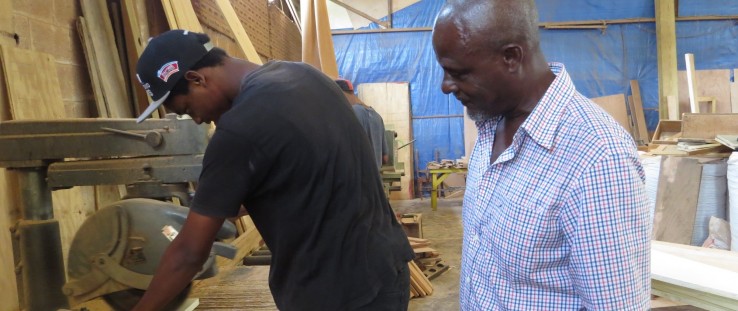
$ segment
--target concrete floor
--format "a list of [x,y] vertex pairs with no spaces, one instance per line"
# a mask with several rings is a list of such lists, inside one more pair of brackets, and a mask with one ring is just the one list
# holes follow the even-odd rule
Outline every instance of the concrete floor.
[[[422,213],[422,219],[424,238],[429,239],[432,247],[437,250],[449,269],[431,282],[434,287],[433,295],[411,299],[409,307],[409,311],[432,310],[459,310],[458,295],[459,267],[461,250],[461,199],[453,199],[439,200],[437,212],[431,212],[429,199],[417,200],[391,201],[393,209],[398,213]],[[195,310],[251,310],[266,311],[276,310],[267,285],[268,267],[262,266],[241,266],[221,271],[216,277],[198,282],[193,288],[190,297],[199,297],[199,305]]]
[[[396,213],[422,213],[423,237],[430,241],[430,247],[438,251],[442,259],[451,268],[430,282],[434,288],[433,294],[422,298],[410,299],[409,311],[442,310],[459,310],[458,294],[460,257],[462,244],[461,198],[439,199],[437,211],[431,211],[429,199],[394,201],[390,202]],[[247,310],[267,311],[276,310],[267,285],[268,266],[240,266],[222,271],[216,277],[201,281],[193,287],[190,297],[200,297],[200,304],[196,310]],[[697,311],[702,309],[678,304],[661,298],[652,300],[652,308],[661,311]]]
[[459,310],[458,293],[462,238],[462,231],[461,212],[462,199],[439,199],[437,211],[433,212],[430,207],[430,199],[420,200],[421,199],[412,200],[392,201],[391,205],[397,213],[422,213],[423,237],[431,242],[430,247],[439,252],[442,259],[450,267],[447,271],[431,281],[434,288],[433,294],[425,297],[410,299],[409,311],[434,310]]

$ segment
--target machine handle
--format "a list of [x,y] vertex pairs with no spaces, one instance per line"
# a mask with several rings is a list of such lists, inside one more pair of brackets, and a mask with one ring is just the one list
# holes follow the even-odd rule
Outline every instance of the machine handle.
[[104,131],[115,133],[119,134],[138,138],[143,139],[146,143],[152,147],[158,147],[163,142],[163,138],[160,132],[154,131],[149,131],[145,134],[141,134],[128,131],[111,128],[104,127],[99,128]]

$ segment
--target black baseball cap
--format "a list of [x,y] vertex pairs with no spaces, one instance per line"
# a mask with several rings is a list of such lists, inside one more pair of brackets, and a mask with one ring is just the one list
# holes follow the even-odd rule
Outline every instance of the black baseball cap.
[[153,101],[137,119],[137,123],[142,122],[156,110],[168,97],[170,92],[187,71],[199,61],[214,47],[210,41],[204,43],[200,42],[196,33],[185,30],[178,29],[165,32],[151,39],[139,59],[136,67],[137,78]]

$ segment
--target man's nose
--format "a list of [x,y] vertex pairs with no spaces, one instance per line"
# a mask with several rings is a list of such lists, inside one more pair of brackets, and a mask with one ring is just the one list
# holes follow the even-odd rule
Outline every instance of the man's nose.
[[445,75],[442,81],[441,85],[441,89],[444,94],[448,94],[457,92],[458,88],[454,82],[446,76]]

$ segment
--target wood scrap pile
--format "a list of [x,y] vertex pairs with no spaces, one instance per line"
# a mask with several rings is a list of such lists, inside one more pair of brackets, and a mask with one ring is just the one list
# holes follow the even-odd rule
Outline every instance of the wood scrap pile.
[[680,121],[661,120],[653,136],[653,143],[649,147],[649,153],[655,155],[680,156],[689,156],[696,155],[712,157],[728,157],[731,151],[738,147],[736,139],[738,132],[738,114],[691,113],[685,113]]
[[427,163],[427,169],[432,169],[453,168],[465,168],[467,167],[467,163],[463,160],[462,159],[458,160],[444,159],[439,162],[433,161]]
[[443,262],[439,252],[430,247],[430,241],[426,239],[410,237],[408,237],[409,242],[415,253],[415,259],[409,262],[411,277],[411,298],[418,297],[423,297],[432,294],[433,289],[431,281],[450,268]]

